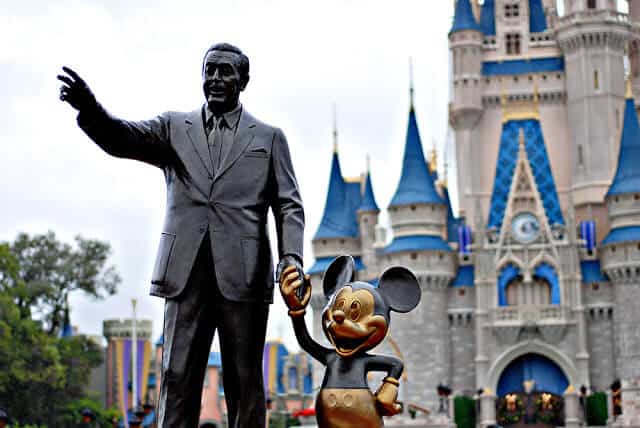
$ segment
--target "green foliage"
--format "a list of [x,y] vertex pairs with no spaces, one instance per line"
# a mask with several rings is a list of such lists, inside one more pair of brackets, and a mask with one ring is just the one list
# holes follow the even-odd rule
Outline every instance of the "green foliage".
[[605,392],[596,392],[586,398],[586,404],[587,422],[589,426],[603,426],[607,424],[608,415],[607,406],[607,397]]
[[455,423],[458,428],[474,428],[476,419],[475,410],[475,402],[472,398],[465,396],[455,396],[454,399],[454,417]]
[[[15,422],[37,426],[75,427],[80,419],[75,419],[74,403],[83,403],[91,371],[102,363],[102,352],[97,344],[82,335],[61,339],[57,337],[68,310],[67,295],[78,290],[98,299],[113,293],[121,279],[113,267],[105,267],[111,249],[107,243],[76,237],[74,246],[58,241],[53,233],[31,236],[20,234],[13,243],[0,243],[0,403]],[[105,413],[104,409],[84,403],[98,414]],[[38,314],[39,319],[34,319],[31,314]]]
[[[9,247],[10,255],[7,261],[6,281],[1,280],[4,276],[0,273],[0,292],[5,290],[14,295],[16,304],[20,307],[23,314],[42,313],[46,331],[50,334],[57,334],[62,326],[67,298],[71,293],[78,291],[97,299],[114,294],[121,279],[113,266],[105,266],[111,251],[109,244],[101,241],[85,239],[80,236],[75,237],[75,246],[58,241],[53,231],[46,234],[30,236],[21,232]],[[4,266],[0,262],[0,270]]]
[[69,403],[63,411],[63,423],[67,426],[76,426],[78,421],[82,419],[82,412],[84,409],[88,409],[92,411],[96,417],[95,424],[102,427],[110,427],[113,419],[120,419],[122,416],[118,409],[113,408],[109,409],[104,409],[100,403],[94,399],[85,397]]

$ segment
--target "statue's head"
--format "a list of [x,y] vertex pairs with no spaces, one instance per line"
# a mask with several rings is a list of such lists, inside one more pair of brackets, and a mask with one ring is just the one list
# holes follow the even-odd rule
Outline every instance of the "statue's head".
[[211,46],[205,53],[202,70],[203,82],[203,89],[206,101],[211,111],[215,113],[223,113],[232,110],[238,103],[240,92],[245,89],[249,81],[249,59],[239,48],[227,43],[219,43]]
[[343,357],[351,357],[374,348],[384,339],[390,326],[390,311],[405,313],[410,311],[418,305],[421,295],[420,286],[415,276],[406,268],[397,266],[387,269],[380,277],[377,287],[361,281],[354,281],[355,271],[355,264],[352,256],[340,256],[332,262],[325,273],[323,280],[324,293],[329,301],[322,315],[322,326],[325,334],[339,355]]

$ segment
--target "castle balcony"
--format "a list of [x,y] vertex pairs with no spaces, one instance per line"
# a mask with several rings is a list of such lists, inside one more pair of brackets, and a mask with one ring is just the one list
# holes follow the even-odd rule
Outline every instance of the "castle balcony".
[[549,305],[525,305],[497,307],[492,312],[492,318],[494,326],[507,325],[518,325],[546,323],[564,323],[569,321],[570,317],[570,311],[567,306],[555,305],[547,304]]
[[603,22],[610,23],[629,24],[628,14],[610,10],[586,10],[566,15],[559,19],[557,28],[559,29],[566,26],[589,24],[598,24]]
[[502,344],[514,345],[524,335],[535,335],[539,333],[548,343],[558,343],[564,338],[568,326],[574,323],[571,310],[568,306],[554,305],[527,305],[496,307],[490,313],[491,326],[496,336]]

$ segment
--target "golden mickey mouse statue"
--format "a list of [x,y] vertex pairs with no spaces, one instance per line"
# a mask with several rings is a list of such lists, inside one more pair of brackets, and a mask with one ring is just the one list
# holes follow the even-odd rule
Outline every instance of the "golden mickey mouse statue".
[[[302,348],[326,367],[323,382],[316,401],[316,418],[320,428],[374,428],[384,426],[382,416],[392,416],[401,412],[401,406],[397,401],[399,382],[403,369],[403,361],[391,356],[371,354],[367,352],[379,344],[387,334],[390,323],[390,311],[406,313],[418,306],[421,294],[417,279],[407,268],[393,267],[386,270],[381,276],[377,288],[366,282],[354,281],[355,265],[352,256],[340,256],[331,263],[323,277],[323,289],[328,302],[322,316],[322,328],[334,349],[325,348],[310,337],[304,319],[305,310],[311,295],[311,284],[308,274],[303,280],[293,266],[283,270],[280,279],[280,290],[289,310],[297,340]],[[371,371],[387,372],[382,384],[374,394],[369,390],[366,374]]]

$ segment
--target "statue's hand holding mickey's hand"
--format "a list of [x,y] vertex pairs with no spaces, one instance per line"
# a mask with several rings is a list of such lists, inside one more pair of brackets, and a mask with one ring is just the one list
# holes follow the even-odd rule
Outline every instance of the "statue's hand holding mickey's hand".
[[289,315],[300,315],[304,314],[305,309],[309,302],[311,295],[311,287],[310,278],[307,274],[304,278],[305,292],[301,299],[296,291],[303,286],[303,282],[295,265],[288,265],[282,272],[280,276],[280,290],[286,305],[289,309]]
[[61,101],[66,101],[76,110],[85,112],[94,110],[98,108],[98,103],[94,95],[89,87],[86,83],[76,72],[69,68],[63,66],[62,69],[66,74],[57,75],[57,78],[64,83],[60,88],[60,93],[59,97]]
[[375,395],[377,403],[382,415],[387,416],[392,416],[401,412],[402,406],[397,401],[399,381],[391,377],[387,376],[380,387],[376,392]]

